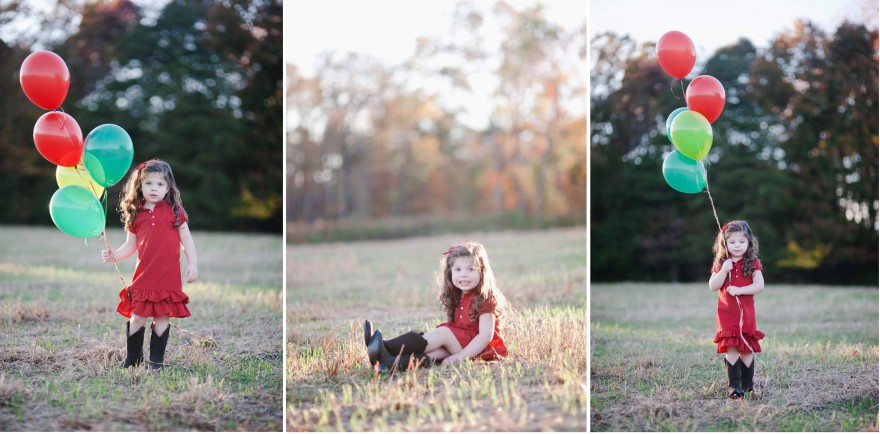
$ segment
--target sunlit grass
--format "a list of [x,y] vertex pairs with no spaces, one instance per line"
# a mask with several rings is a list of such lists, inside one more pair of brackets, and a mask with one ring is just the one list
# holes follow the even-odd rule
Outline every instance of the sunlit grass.
[[[569,430],[586,431],[586,361],[585,232],[584,228],[535,232],[511,232],[488,234],[468,234],[379,242],[345,243],[288,247],[288,343],[287,348],[288,430],[321,431]],[[504,334],[511,356],[500,363],[466,363],[447,368],[434,367],[388,376],[375,376],[368,366],[361,325],[368,318],[386,335],[396,335],[414,329],[426,331],[443,322],[434,284],[441,254],[452,244],[467,239],[485,243],[502,289],[518,312],[507,321]]]
[[[102,264],[99,255],[104,243],[94,238],[86,243],[52,228],[0,227],[0,347],[0,430],[190,431],[280,430],[282,426],[282,236],[193,233],[199,254],[200,281],[183,287],[190,299],[191,318],[171,320],[180,328],[212,338],[214,345],[207,345],[201,338],[172,329],[165,358],[170,368],[157,374],[144,369],[122,369],[125,318],[114,311],[122,285],[112,264]],[[119,264],[126,282],[130,282],[136,259],[131,258]],[[111,245],[117,246],[124,241],[121,231],[108,233]],[[145,358],[149,351],[149,336],[144,341]]]

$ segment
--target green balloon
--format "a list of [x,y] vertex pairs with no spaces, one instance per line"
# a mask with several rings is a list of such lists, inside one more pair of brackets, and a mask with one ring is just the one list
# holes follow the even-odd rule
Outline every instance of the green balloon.
[[666,130],[668,139],[672,142],[671,133],[671,125],[673,121],[677,115],[689,109],[686,107],[676,108],[673,112],[671,112],[666,121]]
[[103,124],[92,130],[85,140],[83,160],[85,165],[95,182],[105,187],[109,187],[120,181],[128,171],[133,159],[133,142],[125,130],[115,124]]
[[51,218],[57,227],[63,232],[76,237],[93,237],[101,235],[105,224],[105,212],[98,199],[84,187],[76,185],[69,185],[57,190],[52,197],[49,205]]
[[678,114],[673,120],[670,127],[670,139],[677,150],[686,156],[694,160],[702,160],[708,153],[712,146],[713,134],[711,126],[707,119],[701,114],[695,111],[687,110]]
[[692,194],[702,192],[707,185],[707,178],[705,166],[702,162],[688,158],[678,151],[673,151],[665,157],[662,167],[662,174],[667,183],[674,189],[680,192]]

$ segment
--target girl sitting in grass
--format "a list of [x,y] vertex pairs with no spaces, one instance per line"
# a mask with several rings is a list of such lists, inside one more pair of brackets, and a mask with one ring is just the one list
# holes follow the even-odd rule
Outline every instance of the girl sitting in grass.
[[717,332],[714,341],[717,345],[717,353],[725,354],[724,367],[728,377],[728,397],[734,399],[741,398],[747,393],[753,392],[754,359],[752,353],[760,353],[761,349],[758,341],[766,335],[757,329],[754,302],[754,295],[764,291],[764,281],[761,264],[758,258],[758,241],[745,221],[736,220],[724,225],[716,238],[713,251],[715,256],[709,286],[712,291],[719,291],[717,304],[716,325]]
[[500,335],[502,316],[507,307],[506,299],[499,289],[485,248],[482,244],[468,241],[452,247],[444,253],[445,257],[441,261],[441,272],[438,278],[440,289],[438,297],[448,320],[427,333],[410,332],[392,339],[383,341],[381,331],[373,332],[372,324],[368,319],[364,325],[364,336],[371,365],[385,371],[397,368],[404,370],[421,365],[432,365],[439,362],[444,366],[471,359],[493,360],[507,356],[507,349]]

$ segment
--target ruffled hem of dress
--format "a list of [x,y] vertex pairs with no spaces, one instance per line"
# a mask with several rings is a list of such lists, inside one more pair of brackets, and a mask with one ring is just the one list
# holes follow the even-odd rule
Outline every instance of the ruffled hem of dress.
[[130,318],[132,313],[142,317],[161,317],[166,315],[171,317],[182,318],[192,316],[186,305],[190,302],[188,296],[181,291],[172,292],[151,290],[138,290],[134,291],[130,300],[124,288],[119,293],[120,301],[117,307],[117,312],[125,317]]
[[748,354],[753,352],[760,353],[761,351],[759,340],[766,336],[763,332],[757,330],[752,333],[743,332],[742,336],[745,338],[745,341],[741,338],[739,330],[733,329],[723,329],[717,333],[713,341],[717,346],[716,353],[726,353],[727,347],[736,347],[739,352],[744,354]]

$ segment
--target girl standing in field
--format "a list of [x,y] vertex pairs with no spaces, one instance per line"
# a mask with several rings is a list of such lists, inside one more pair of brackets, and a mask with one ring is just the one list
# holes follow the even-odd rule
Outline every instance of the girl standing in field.
[[426,334],[410,332],[392,339],[383,341],[380,330],[373,333],[372,324],[368,319],[364,325],[364,335],[371,366],[378,366],[383,371],[397,368],[405,370],[421,364],[432,365],[441,360],[443,367],[461,361],[477,358],[488,361],[507,356],[507,349],[499,333],[503,314],[507,307],[506,299],[499,289],[484,245],[474,242],[465,242],[449,248],[441,262],[441,272],[437,279],[440,287],[438,298],[444,309],[448,321],[441,324]]
[[149,361],[151,370],[159,370],[163,367],[165,350],[169,334],[169,317],[189,317],[190,313],[186,305],[190,301],[182,289],[180,270],[180,248],[182,244],[187,260],[185,279],[190,284],[198,279],[197,256],[195,246],[187,224],[188,218],[183,208],[179,192],[170,165],[162,160],[154,159],[140,164],[130,176],[122,192],[119,208],[127,236],[126,242],[118,248],[102,251],[102,258],[105,263],[124,259],[138,251],[138,260],[131,284],[120,292],[120,302],[116,311],[130,319],[126,324],[126,357],[122,367],[139,366],[143,361],[143,342],[147,318],[152,317]]
[[752,353],[760,353],[761,349],[758,341],[766,335],[757,329],[754,302],[754,295],[764,291],[764,281],[761,264],[758,258],[758,241],[746,221],[735,220],[724,225],[716,238],[714,246],[714,261],[709,286],[712,291],[719,291],[717,305],[716,324],[717,332],[714,341],[717,345],[717,353],[725,354],[724,366],[728,376],[728,397],[733,399],[742,398],[745,393],[753,392],[754,359]]

